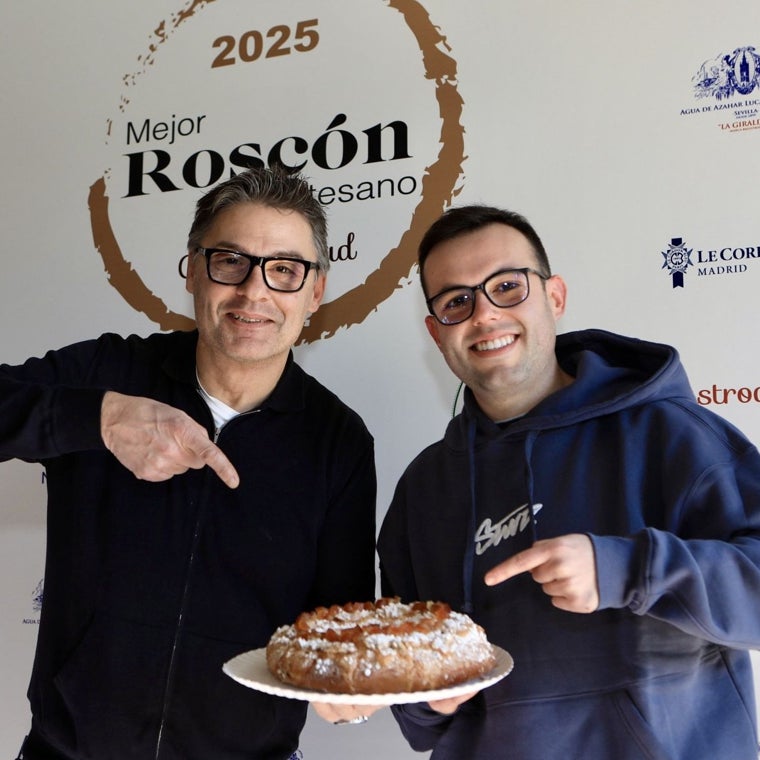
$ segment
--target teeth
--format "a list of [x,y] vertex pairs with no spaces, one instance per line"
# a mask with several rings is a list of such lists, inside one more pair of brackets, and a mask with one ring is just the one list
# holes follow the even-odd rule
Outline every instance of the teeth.
[[233,314],[232,317],[236,320],[241,321],[248,324],[259,323],[263,322],[265,320],[259,319],[249,319],[244,317],[240,315]]
[[493,340],[482,341],[474,345],[475,350],[479,351],[492,350],[504,347],[515,342],[515,336],[505,337]]

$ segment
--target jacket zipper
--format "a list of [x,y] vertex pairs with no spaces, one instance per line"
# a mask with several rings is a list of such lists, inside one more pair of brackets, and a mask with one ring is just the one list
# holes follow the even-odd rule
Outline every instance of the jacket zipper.
[[[209,477],[217,477],[215,473],[209,472],[199,493],[199,508],[193,534],[190,553],[187,564],[185,583],[183,589],[179,612],[177,618],[165,685],[160,724],[157,737],[154,760],[159,760],[162,741],[174,672],[176,653],[188,598],[192,573],[207,500],[205,495],[210,483]],[[218,428],[214,425],[213,441],[216,445],[223,430],[238,418],[259,412],[261,409],[254,409],[240,414]]]

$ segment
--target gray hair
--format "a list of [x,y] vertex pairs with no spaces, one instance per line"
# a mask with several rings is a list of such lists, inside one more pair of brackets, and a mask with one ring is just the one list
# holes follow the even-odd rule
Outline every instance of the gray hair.
[[306,177],[297,173],[287,173],[280,167],[259,167],[246,170],[217,185],[197,202],[194,220],[189,233],[187,247],[191,252],[201,245],[201,241],[219,213],[228,208],[243,203],[256,203],[279,210],[293,211],[302,215],[310,226],[320,269],[324,274],[329,270],[330,262],[327,240],[327,220],[323,206],[315,199]]

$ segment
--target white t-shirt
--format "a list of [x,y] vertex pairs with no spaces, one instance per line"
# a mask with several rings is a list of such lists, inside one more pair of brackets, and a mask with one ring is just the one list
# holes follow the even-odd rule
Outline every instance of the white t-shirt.
[[232,419],[241,413],[212,396],[205,390],[196,374],[197,381],[200,394],[208,406],[212,414],[215,430],[214,440],[218,437],[220,431],[224,425]]

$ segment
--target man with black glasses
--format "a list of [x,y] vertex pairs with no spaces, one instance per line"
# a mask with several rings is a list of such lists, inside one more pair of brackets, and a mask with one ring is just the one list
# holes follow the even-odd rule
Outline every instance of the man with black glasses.
[[109,334],[0,370],[0,458],[17,457],[45,464],[48,489],[48,539],[43,608],[30,690],[32,727],[19,756],[25,760],[233,760],[295,757],[307,703],[272,697],[238,684],[222,672],[223,663],[241,652],[264,647],[277,625],[290,623],[306,608],[374,597],[375,475],[372,438],[359,417],[294,363],[291,350],[308,316],[320,306],[329,263],[324,212],[303,178],[269,170],[246,171],[215,187],[199,201],[181,269],[194,302],[197,331],[124,338]]
[[514,671],[491,688],[459,698],[392,708],[413,748],[432,751],[432,760],[551,760],[555,758],[691,760],[756,760],[758,749],[752,672],[748,649],[760,647],[760,458],[754,446],[733,426],[697,404],[675,349],[593,329],[556,336],[556,325],[566,307],[566,283],[551,271],[545,250],[533,227],[518,214],[484,205],[450,209],[429,229],[419,248],[420,276],[429,312],[426,325],[452,371],[466,385],[463,411],[451,421],[442,440],[423,451],[402,476],[378,538],[384,595],[447,601],[483,625],[491,641],[514,656]]

